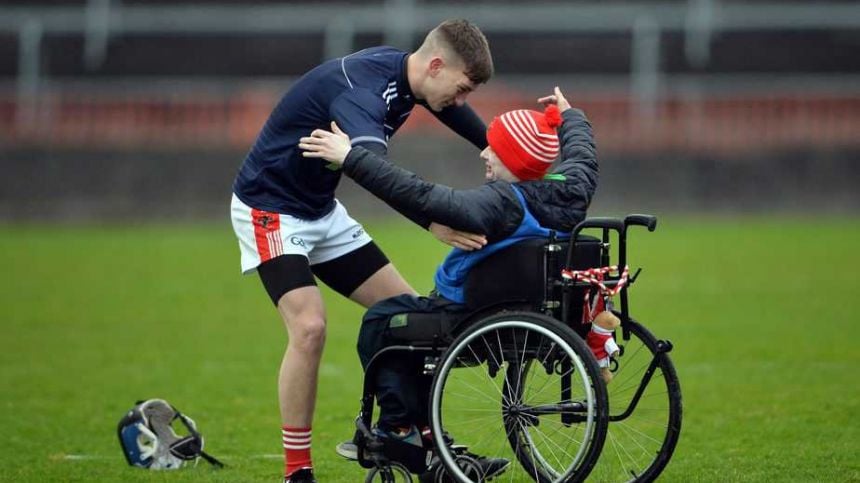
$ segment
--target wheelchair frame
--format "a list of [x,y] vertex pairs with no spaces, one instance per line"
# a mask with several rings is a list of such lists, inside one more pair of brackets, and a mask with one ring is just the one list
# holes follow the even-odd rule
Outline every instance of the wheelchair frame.
[[[668,356],[673,347],[669,341],[655,339],[644,327],[630,317],[627,291],[642,272],[639,268],[619,291],[620,310],[613,312],[622,320],[620,326],[622,350],[619,358],[623,358],[625,347],[632,339],[653,356],[641,374],[635,374],[639,381],[635,391],[629,399],[625,396],[619,404],[624,410],[612,412],[609,407],[615,404],[607,393],[604,381],[591,378],[591,383],[604,398],[597,414],[606,421],[597,423],[598,433],[590,451],[597,452],[594,461],[583,463],[574,474],[540,474],[535,468],[541,455],[530,460],[534,474],[528,475],[539,481],[581,481],[596,467],[602,469],[597,460],[610,422],[620,424],[632,416],[655,378],[661,378],[667,387],[667,429],[657,455],[644,470],[628,468],[623,461],[620,470],[606,469],[612,480],[620,478],[626,481],[650,481],[658,476],[670,459],[680,433],[681,407],[680,387],[672,364]],[[427,346],[409,345],[391,345],[377,352],[367,366],[359,415],[356,419],[358,455],[359,462],[363,467],[372,469],[366,481],[374,481],[374,475],[381,475],[381,481],[396,481],[395,474],[408,474],[407,468],[385,456],[383,443],[371,430],[375,392],[374,382],[377,366],[393,353],[406,352],[425,355],[424,375],[434,374],[434,389],[429,397],[432,401],[439,375],[438,370],[457,336],[449,333],[449,340],[435,340]],[[574,291],[589,288],[589,283],[562,278],[556,270],[563,247],[553,232],[544,247],[544,275],[543,300],[539,303],[519,301],[503,301],[466,313],[456,328],[460,338],[482,322],[499,315],[518,313],[528,318],[530,313],[542,317],[550,317],[575,332],[578,337],[584,338],[580,321],[572,320]],[[642,226],[653,232],[656,228],[657,218],[649,215],[632,214],[622,220],[613,218],[589,218],[578,224],[572,231],[564,265],[569,268],[574,265],[580,232],[590,229],[601,229],[600,248],[600,266],[608,266],[611,256],[611,232],[616,232],[618,243],[618,268],[627,266],[627,230],[632,226]],[[446,481],[444,470],[454,474],[456,481],[482,481],[480,475],[474,480],[467,476],[463,464],[459,463],[460,472],[453,468],[450,459],[437,466],[435,481]],[[561,374],[560,401],[571,401],[571,376]],[[579,421],[579,415],[561,412],[561,421],[566,427]],[[606,287],[616,287],[620,282],[621,274],[608,276],[603,282]],[[584,358],[588,364],[597,364],[589,352]],[[437,449],[443,438],[434,436]],[[618,369],[618,360],[613,359],[614,369]],[[529,463],[518,456],[522,464]],[[568,330],[560,327],[558,333]],[[458,454],[464,454],[462,447]]]

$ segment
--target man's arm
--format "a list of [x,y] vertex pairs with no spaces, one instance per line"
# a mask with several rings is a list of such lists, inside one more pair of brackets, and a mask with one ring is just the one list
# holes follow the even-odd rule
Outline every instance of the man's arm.
[[433,115],[452,130],[481,150],[485,149],[488,144],[486,137],[486,124],[468,104],[464,104],[461,106],[452,105],[445,108],[438,112],[428,109]]
[[360,147],[349,150],[343,165],[344,173],[373,194],[400,212],[410,212],[456,229],[485,234],[489,241],[500,239],[515,231],[523,215],[523,209],[509,184],[504,182],[489,183],[475,189],[459,190],[425,181],[415,174],[394,165],[374,153]]

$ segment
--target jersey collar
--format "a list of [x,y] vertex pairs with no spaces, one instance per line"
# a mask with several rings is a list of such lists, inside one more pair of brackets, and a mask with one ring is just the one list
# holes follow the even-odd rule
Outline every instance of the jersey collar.
[[414,95],[409,84],[407,73],[407,63],[410,53],[405,53],[402,59],[399,72],[397,78],[398,85],[397,88],[399,93],[401,93],[401,97],[409,101],[415,102]]

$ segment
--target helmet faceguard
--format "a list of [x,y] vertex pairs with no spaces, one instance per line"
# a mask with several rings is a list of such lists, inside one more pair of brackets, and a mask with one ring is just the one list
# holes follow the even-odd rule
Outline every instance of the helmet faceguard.
[[[139,401],[118,423],[118,435],[124,454],[129,465],[151,469],[179,469],[188,461],[194,461],[201,457],[217,467],[223,467],[222,463],[203,451],[204,441],[192,419],[184,415],[162,399],[152,399],[144,401]],[[180,435],[174,430],[173,423],[177,419],[181,422],[188,435]]]

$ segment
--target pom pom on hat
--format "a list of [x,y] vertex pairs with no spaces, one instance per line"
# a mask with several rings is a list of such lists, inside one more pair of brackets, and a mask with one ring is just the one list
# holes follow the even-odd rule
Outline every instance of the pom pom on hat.
[[543,113],[531,110],[519,110],[509,111],[495,118],[491,123],[487,132],[488,143],[504,165],[520,180],[532,180],[541,178],[546,172],[558,156],[559,144],[556,128],[562,124],[561,114],[557,106],[549,104]]
[[552,128],[556,128],[562,124],[562,120],[561,113],[557,105],[551,104],[545,108],[544,113],[545,119],[548,127]]

